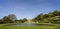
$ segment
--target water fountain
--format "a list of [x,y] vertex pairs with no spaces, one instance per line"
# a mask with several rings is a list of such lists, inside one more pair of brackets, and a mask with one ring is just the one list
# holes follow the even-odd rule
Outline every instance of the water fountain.
[[30,25],[31,24],[29,19],[28,21],[28,25]]
[[30,20],[27,21],[28,26],[35,26],[37,25]]
[[15,24],[16,25],[13,24],[12,26],[36,26],[36,24],[34,22],[33,24],[31,20],[30,20],[26,21],[25,23]]
[[29,20],[24,23],[18,24],[16,25],[20,26],[35,26],[37,25],[31,22],[33,21]]

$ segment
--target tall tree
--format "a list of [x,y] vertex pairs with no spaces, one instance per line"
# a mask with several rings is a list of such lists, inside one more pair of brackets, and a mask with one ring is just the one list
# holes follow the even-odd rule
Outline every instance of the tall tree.
[[40,22],[43,21],[45,17],[43,13],[39,14],[37,17],[33,18],[33,20],[32,21],[38,22],[36,21]]
[[49,12],[48,15],[48,17],[54,17],[54,14],[51,12]]
[[12,23],[14,21],[10,20],[11,19],[7,16],[4,16],[2,20],[4,23]]
[[17,18],[16,19],[16,15],[12,14],[9,14],[8,17],[12,20],[16,20]]
[[56,11],[51,12],[56,16],[60,15],[60,11],[54,10]]

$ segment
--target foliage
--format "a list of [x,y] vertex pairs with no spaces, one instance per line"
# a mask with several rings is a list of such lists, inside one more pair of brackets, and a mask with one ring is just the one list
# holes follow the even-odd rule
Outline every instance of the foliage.
[[[60,16],[60,11],[55,10],[55,11],[47,13],[47,14],[40,13],[39,15],[32,19],[32,21],[40,23],[51,23],[60,24],[60,17],[56,17],[56,16]],[[0,25],[2,23],[23,23],[27,21],[27,19],[26,18],[22,19],[17,20],[19,19],[17,19],[15,14],[9,14],[8,16],[4,16],[0,21]]]
[[[47,14],[40,13],[42,14],[40,14],[36,17],[31,20],[36,22],[37,22],[37,21],[41,23],[41,22],[45,23],[49,22],[50,23],[56,23],[57,25],[57,23],[60,24],[60,19],[60,18],[59,18],[55,16],[60,16],[60,11],[54,10],[56,11],[50,12]],[[59,22],[59,23],[58,23],[58,22]]]
[[24,19],[20,19],[19,22],[21,23],[23,23],[28,20],[25,18]]
[[13,14],[9,14],[8,16],[4,16],[0,21],[0,23],[13,23],[14,21],[15,18],[16,20],[16,16]]

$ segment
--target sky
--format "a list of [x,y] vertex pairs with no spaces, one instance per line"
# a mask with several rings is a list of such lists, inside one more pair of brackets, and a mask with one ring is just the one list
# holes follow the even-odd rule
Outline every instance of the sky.
[[11,14],[15,14],[16,15],[18,19],[27,18],[27,19],[31,19],[35,17],[39,14],[42,13],[47,14],[45,13],[51,12],[55,10],[56,10],[60,11],[60,0],[0,0],[0,18],[4,18],[3,17],[8,15]]

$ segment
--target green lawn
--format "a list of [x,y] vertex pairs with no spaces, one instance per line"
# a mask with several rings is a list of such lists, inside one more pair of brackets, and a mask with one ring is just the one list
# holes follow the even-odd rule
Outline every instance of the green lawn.
[[0,29],[59,29],[59,28],[51,26],[0,26]]
[[0,26],[0,29],[60,29],[60,26]]

